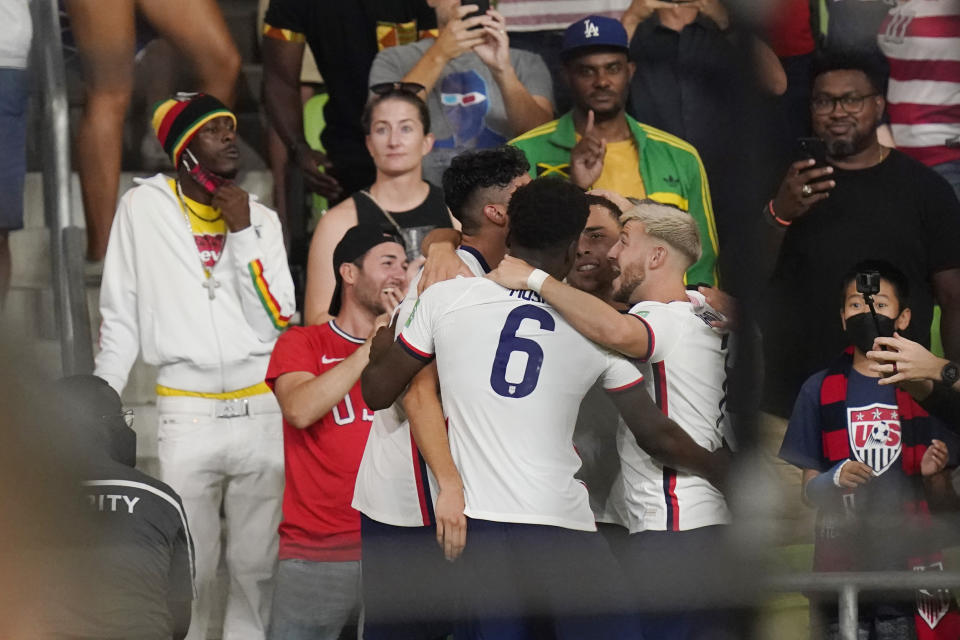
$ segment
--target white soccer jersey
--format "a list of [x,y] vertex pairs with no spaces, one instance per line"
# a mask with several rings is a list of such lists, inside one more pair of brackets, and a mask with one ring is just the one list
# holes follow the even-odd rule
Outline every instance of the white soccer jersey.
[[[711,451],[722,447],[727,418],[725,413],[727,336],[718,335],[701,319],[692,313],[690,302],[640,302],[629,311],[645,324],[650,334],[650,348],[648,360],[638,364],[647,381],[647,389],[664,414],[681,426],[697,444]],[[677,471],[663,465],[641,449],[625,424],[621,421],[618,442],[621,459],[630,531],[663,530],[680,531],[730,522],[730,515],[724,496],[704,478]]]
[[[358,472],[352,506],[373,520],[396,526],[423,526],[433,524],[432,503],[429,493],[428,470],[416,446],[402,408],[398,401],[390,408],[376,412]],[[456,252],[475,276],[482,276],[490,270],[482,255],[473,248],[463,246]],[[422,271],[412,281],[405,298],[398,309],[397,335],[399,334],[418,299],[417,289]]]
[[474,518],[494,521],[550,525],[585,531],[596,530],[586,488],[574,476],[581,464],[571,441],[581,400],[598,378],[607,390],[618,390],[638,384],[644,379],[632,363],[605,350],[580,335],[534,292],[508,290],[485,278],[444,281],[423,294],[398,340],[414,356],[429,360],[436,354],[451,451],[464,483],[465,515]]

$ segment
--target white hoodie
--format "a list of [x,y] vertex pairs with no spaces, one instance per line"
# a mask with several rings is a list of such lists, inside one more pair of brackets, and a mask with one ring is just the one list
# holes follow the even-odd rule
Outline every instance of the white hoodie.
[[235,233],[228,231],[222,256],[212,272],[219,285],[214,299],[210,300],[198,250],[177,198],[164,174],[134,180],[139,184],[122,196],[111,230],[100,293],[100,351],[96,358],[95,373],[121,393],[139,349],[147,363],[159,366],[158,385],[202,393],[218,393],[245,388],[263,381],[273,344],[295,310],[294,290],[283,243],[280,221],[274,212],[250,198],[250,227]]

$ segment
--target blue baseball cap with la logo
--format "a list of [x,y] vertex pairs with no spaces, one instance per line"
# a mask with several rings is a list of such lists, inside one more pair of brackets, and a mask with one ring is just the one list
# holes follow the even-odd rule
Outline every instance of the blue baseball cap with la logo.
[[603,16],[590,15],[570,25],[565,31],[561,53],[564,58],[583,48],[601,47],[621,49],[625,52],[628,51],[629,45],[626,32],[619,20]]

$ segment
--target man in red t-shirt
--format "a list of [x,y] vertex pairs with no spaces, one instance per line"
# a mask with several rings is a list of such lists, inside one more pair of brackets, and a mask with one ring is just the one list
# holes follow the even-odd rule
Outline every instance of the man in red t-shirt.
[[378,316],[393,311],[406,289],[405,250],[401,240],[370,225],[350,228],[337,246],[333,256],[337,287],[329,310],[333,318],[322,325],[290,328],[277,342],[266,375],[266,383],[273,389],[283,412],[285,479],[277,580],[268,638],[308,637],[337,639],[343,626],[358,615],[360,604],[360,516],[351,506],[357,472],[373,418],[361,395],[359,377],[369,358],[369,339],[376,329]]

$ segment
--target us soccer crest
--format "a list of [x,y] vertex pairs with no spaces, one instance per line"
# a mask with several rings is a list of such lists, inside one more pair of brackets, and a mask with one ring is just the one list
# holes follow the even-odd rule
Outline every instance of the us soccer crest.
[[[933,590],[919,589],[916,593],[917,612],[932,630],[948,612],[951,606],[952,598],[950,591],[946,589],[937,589]],[[936,562],[926,566],[921,565],[912,567],[914,571],[943,571],[943,566],[941,562]]]
[[877,475],[884,473],[900,456],[902,449],[901,427],[898,407],[890,405],[879,403],[857,408],[848,408],[848,430],[851,449],[856,459],[872,468]]

